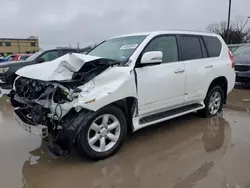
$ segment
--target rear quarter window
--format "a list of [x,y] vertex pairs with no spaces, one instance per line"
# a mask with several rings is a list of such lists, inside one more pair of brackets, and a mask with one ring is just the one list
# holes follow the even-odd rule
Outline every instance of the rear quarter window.
[[209,57],[219,57],[221,52],[222,46],[221,42],[220,41],[217,37],[207,36],[203,36],[203,38],[207,47]]

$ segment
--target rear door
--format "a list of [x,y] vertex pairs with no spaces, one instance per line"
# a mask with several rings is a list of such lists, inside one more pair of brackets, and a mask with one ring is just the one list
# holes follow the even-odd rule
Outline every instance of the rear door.
[[181,57],[183,62],[184,62],[186,73],[185,97],[185,103],[190,103],[199,101],[202,97],[204,93],[204,81],[206,78],[206,71],[205,67],[206,63],[205,63],[203,58],[207,58],[207,53],[205,49],[204,44],[200,37],[199,36],[191,35],[180,35],[179,38],[180,43],[181,47]]
[[[180,35],[179,38],[182,54],[181,52],[182,59],[185,65],[186,75],[185,99],[185,103],[193,103],[202,101],[205,98],[207,90],[211,82],[214,78],[214,74],[213,72],[216,66],[217,60],[220,54],[221,50],[221,44],[219,40],[215,37],[205,36],[206,37],[201,36],[191,35]],[[209,47],[210,51],[207,51]]]
[[139,112],[141,115],[153,112],[159,110],[171,108],[183,104],[184,100],[185,78],[185,73],[184,66],[183,62],[179,61],[178,45],[177,40],[175,35],[166,35],[160,36],[151,40],[151,42],[147,45],[142,54],[151,51],[163,51],[163,62],[160,64],[141,67],[140,66],[136,68],[138,87],[138,94]]

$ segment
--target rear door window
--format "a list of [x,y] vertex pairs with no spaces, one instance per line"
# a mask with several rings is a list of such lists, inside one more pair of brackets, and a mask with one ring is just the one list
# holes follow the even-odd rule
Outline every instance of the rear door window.
[[203,57],[200,41],[198,36],[188,35],[180,35],[181,50],[182,54],[182,60],[192,60],[204,58]]
[[221,52],[222,46],[222,45],[220,41],[217,37],[207,36],[203,36],[203,38],[206,44],[208,51],[209,58],[210,57],[219,57]]

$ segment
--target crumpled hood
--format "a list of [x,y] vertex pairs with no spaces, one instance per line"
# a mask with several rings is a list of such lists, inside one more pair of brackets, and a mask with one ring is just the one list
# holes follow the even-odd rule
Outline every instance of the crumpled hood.
[[92,56],[88,55],[74,53],[70,53],[61,57],[49,62],[46,62],[38,64],[27,66],[20,69],[16,72],[17,75],[22,76],[28,78],[46,81],[51,81],[55,80],[59,81],[72,79],[73,74],[78,71],[79,71],[82,66],[87,62],[93,61],[94,60],[101,59],[101,57]]

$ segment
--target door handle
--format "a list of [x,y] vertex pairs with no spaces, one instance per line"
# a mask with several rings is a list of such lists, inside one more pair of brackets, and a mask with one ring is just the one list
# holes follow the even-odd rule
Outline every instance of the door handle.
[[178,69],[173,72],[177,74],[179,73],[183,73],[184,71],[184,69]]
[[213,68],[213,65],[206,65],[205,68]]

